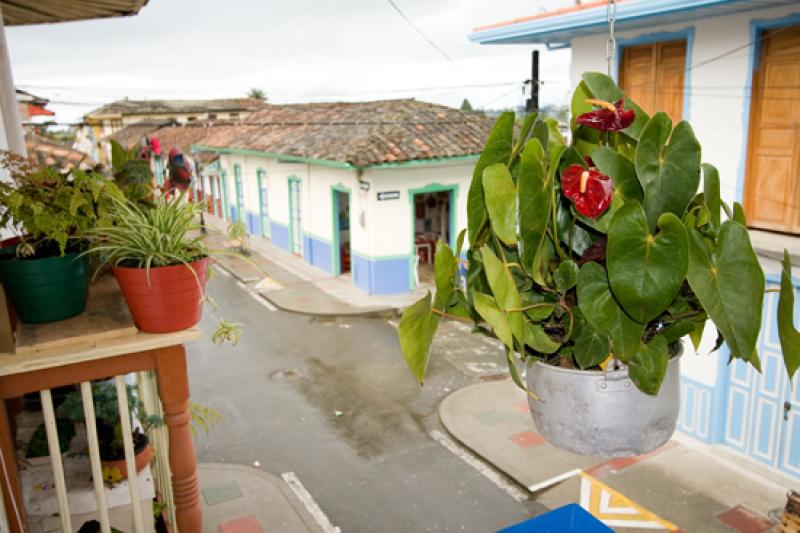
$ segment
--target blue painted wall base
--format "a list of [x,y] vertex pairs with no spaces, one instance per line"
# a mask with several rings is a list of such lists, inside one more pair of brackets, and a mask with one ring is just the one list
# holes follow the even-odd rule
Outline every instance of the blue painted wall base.
[[304,256],[307,262],[329,273],[333,274],[332,253],[332,249],[331,244],[308,234],[304,234]]
[[352,259],[352,278],[355,285],[370,294],[396,294],[409,292],[409,257],[377,258],[370,258],[353,252]]
[[270,224],[270,230],[272,243],[286,251],[290,251],[289,232],[288,227],[271,219]]

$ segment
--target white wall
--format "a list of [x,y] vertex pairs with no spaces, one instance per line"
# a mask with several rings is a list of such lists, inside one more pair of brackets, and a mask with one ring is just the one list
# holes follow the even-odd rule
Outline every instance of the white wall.
[[[412,221],[413,213],[409,191],[432,185],[458,185],[456,205],[450,207],[456,209],[456,226],[454,240],[460,230],[466,227],[466,209],[467,195],[475,160],[470,160],[455,164],[427,165],[367,170],[362,178],[370,184],[369,197],[366,220],[366,225],[381,228],[380,231],[371,231],[368,251],[354,245],[354,250],[373,257],[406,255],[410,253],[412,238]],[[401,197],[396,200],[377,201],[378,191],[401,191]]]
[[[684,101],[684,106],[688,111],[688,118],[703,148],[703,160],[719,168],[723,198],[728,202],[741,201],[742,195],[739,182],[745,159],[745,118],[749,116],[749,104],[745,99],[745,87],[750,85],[750,61],[751,47],[746,46],[750,41],[750,23],[752,19],[765,20],[780,18],[800,11],[798,5],[778,8],[757,10],[739,14],[709,18],[688,22],[617,33],[620,40],[632,39],[660,32],[673,32],[694,28],[694,44],[688,51],[693,68],[686,74],[689,83],[690,99]],[[583,72],[588,70],[606,72],[605,49],[606,34],[573,39],[570,75],[572,86],[577,85]],[[744,47],[718,60],[702,64],[738,47]]]

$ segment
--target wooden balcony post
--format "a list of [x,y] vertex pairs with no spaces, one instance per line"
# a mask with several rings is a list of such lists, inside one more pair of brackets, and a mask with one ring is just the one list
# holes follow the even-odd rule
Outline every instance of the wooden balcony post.
[[169,433],[169,462],[172,474],[173,491],[176,509],[176,524],[181,533],[202,533],[202,516],[199,481],[196,470],[196,460],[189,423],[191,418],[189,400],[189,386],[184,346],[178,345],[156,349],[156,369],[158,377],[158,388],[164,411],[164,419]]
[[17,468],[14,443],[5,401],[0,397],[0,454],[2,455],[0,465],[0,477],[3,483],[2,488],[3,500],[11,533],[25,533],[27,529],[24,518],[24,506]]

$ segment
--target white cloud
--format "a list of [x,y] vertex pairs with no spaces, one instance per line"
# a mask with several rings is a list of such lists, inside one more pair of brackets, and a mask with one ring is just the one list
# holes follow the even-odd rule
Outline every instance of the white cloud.
[[[467,35],[475,26],[535,13],[545,6],[552,10],[571,1],[511,0],[488,2],[484,0],[395,0],[411,20],[455,60],[449,63],[411,28],[384,0],[295,0],[288,2],[189,0],[151,0],[138,16],[132,17],[26,27],[6,28],[16,84],[50,99],[59,121],[73,121],[94,107],[118,98],[203,98],[242,96],[251,87],[262,87],[273,102],[376,99],[394,97],[412,97],[457,106],[465,96],[476,106],[500,107],[520,104],[523,100],[519,85],[496,85],[505,82],[520,83],[530,76],[530,45],[481,46],[467,41]],[[542,103],[566,103],[569,51],[542,53],[541,76],[546,82],[540,92]],[[408,89],[455,86],[461,88],[418,91]]]

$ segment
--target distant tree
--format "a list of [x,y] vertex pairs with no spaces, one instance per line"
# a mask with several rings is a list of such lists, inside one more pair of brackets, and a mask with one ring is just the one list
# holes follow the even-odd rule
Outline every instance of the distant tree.
[[247,94],[247,98],[257,99],[265,101],[267,100],[266,92],[259,88],[251,88]]
[[461,110],[466,111],[472,111],[473,109],[472,105],[471,104],[467,98],[464,98],[464,99],[460,107]]

